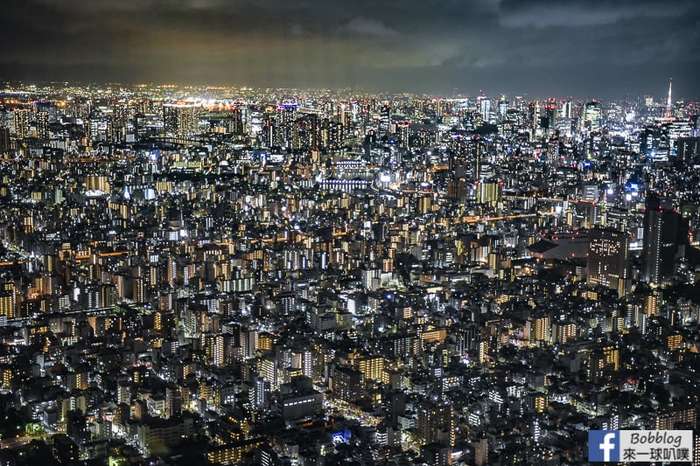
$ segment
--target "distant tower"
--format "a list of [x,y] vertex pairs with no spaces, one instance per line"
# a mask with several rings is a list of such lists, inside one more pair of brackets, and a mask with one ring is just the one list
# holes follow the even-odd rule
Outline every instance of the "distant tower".
[[667,99],[665,115],[666,118],[672,118],[673,115],[672,110],[672,78],[669,78],[669,83]]

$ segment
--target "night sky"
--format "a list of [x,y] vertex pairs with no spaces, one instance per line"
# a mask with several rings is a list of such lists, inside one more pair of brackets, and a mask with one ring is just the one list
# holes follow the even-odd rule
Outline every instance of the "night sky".
[[0,80],[21,79],[33,81],[66,80],[105,82],[159,82],[289,87],[350,87],[392,91],[405,90],[446,94],[461,92],[515,93],[536,96],[611,96],[665,93],[668,77],[673,76],[676,97],[700,97],[700,1],[691,0],[217,0],[2,0],[0,7]]

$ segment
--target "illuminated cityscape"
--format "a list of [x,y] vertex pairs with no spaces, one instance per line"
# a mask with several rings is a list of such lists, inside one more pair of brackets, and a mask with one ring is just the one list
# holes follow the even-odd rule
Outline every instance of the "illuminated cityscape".
[[[580,465],[590,461],[590,431],[697,430],[700,407],[700,106],[686,72],[655,80],[653,93],[640,81],[628,92],[563,92],[555,83],[551,93],[460,89],[396,90],[380,79],[374,85],[310,86],[199,84],[197,79],[110,80],[98,71],[84,78],[55,79],[69,63],[57,45],[53,60],[20,42],[0,65],[0,465],[174,465],[227,464],[276,466],[399,465],[459,466]],[[156,0],[146,9],[127,0],[119,8],[106,1],[82,6],[45,0],[45,11],[68,14],[98,18],[107,39],[86,45],[85,60],[117,38],[108,16],[134,15],[133,38],[146,15],[158,11],[185,30],[194,27]],[[657,11],[658,3],[645,0],[643,9],[609,9],[597,16],[575,8],[572,28],[611,27],[631,21],[680,21],[685,13],[698,21],[694,6]],[[361,33],[384,45],[406,35],[401,25],[360,16],[341,22],[336,37]],[[499,22],[501,28],[561,29],[556,10],[536,23],[529,11],[515,8]],[[651,464],[700,464],[700,435],[694,433],[693,448],[649,458]],[[106,57],[144,71],[153,43],[146,43],[128,59],[116,44]],[[188,46],[174,45],[190,73],[204,33],[199,28]],[[223,2],[182,0],[195,15],[214,14]],[[22,23],[18,7],[11,1],[5,23]],[[257,14],[281,19],[285,6],[275,2],[274,16],[263,5]],[[300,23],[289,35],[308,39],[310,26]],[[70,26],[46,34],[70,42]],[[483,15],[508,2],[483,0]],[[263,49],[281,54],[272,38]],[[15,78],[19,72],[36,72],[34,79]],[[44,60],[41,70],[29,61]]]
[[21,85],[5,88],[2,95],[2,260],[0,264],[4,410],[19,424],[6,426],[6,445],[19,448],[41,438],[56,458],[130,463],[137,457],[192,455],[224,464],[249,459],[262,464],[315,464],[349,456],[379,464],[521,464],[527,457],[555,464],[576,464],[583,454],[577,438],[586,427],[696,423],[700,253],[698,108],[694,103],[647,99],[615,102],[527,99],[515,96],[442,98],[410,95],[370,95],[340,92],[144,86],[85,87]]

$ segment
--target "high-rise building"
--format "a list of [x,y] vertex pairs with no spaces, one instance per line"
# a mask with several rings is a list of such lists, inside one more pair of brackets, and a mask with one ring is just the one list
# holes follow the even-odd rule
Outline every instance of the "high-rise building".
[[691,405],[687,406],[681,406],[677,408],[671,408],[661,412],[656,416],[654,425],[656,429],[663,430],[668,430],[690,428],[695,428],[697,420],[697,412],[695,407]]
[[166,104],[163,108],[163,118],[166,132],[174,136],[185,138],[192,136],[198,132],[198,109],[195,105],[187,104]]
[[472,145],[473,161],[473,170],[472,174],[474,179],[478,181],[482,178],[483,170],[483,154],[485,150],[484,144],[479,140],[475,140],[474,144]]
[[562,118],[570,119],[572,117],[573,111],[572,113],[573,105],[572,103],[569,99],[562,104],[560,111],[560,114]]
[[660,275],[661,251],[661,233],[663,222],[663,217],[658,196],[651,194],[646,199],[645,207],[643,249],[643,279],[651,283],[657,283]]
[[542,342],[549,343],[551,336],[551,321],[549,316],[542,316],[532,320],[531,327],[530,339],[538,342]]
[[10,132],[9,128],[0,126],[0,154],[3,154],[7,152],[11,149]]
[[347,402],[354,402],[361,398],[363,394],[362,379],[362,374],[360,371],[347,367],[338,366],[334,368],[332,380],[332,390],[335,397]]
[[30,131],[30,117],[31,111],[27,109],[18,109],[13,112],[14,129],[15,135],[18,139],[23,139],[29,137]]
[[491,100],[486,97],[479,97],[479,110],[481,117],[484,122],[489,122],[491,115]]
[[643,249],[642,253],[643,263],[643,269],[642,278],[649,283],[658,283],[673,274],[675,260],[680,247],[688,243],[688,222],[678,213],[671,209],[662,207],[661,199],[654,192],[647,196],[645,207]]
[[9,320],[15,317],[18,304],[21,300],[21,296],[18,291],[19,291],[16,283],[11,281],[3,283],[0,287],[0,316],[6,316]]
[[250,400],[252,405],[259,409],[263,409],[268,407],[271,389],[271,383],[260,377],[254,377],[252,382],[253,386],[250,392]]
[[182,409],[182,396],[179,387],[175,386],[167,386],[165,392],[165,418],[171,418],[177,416],[181,413]]
[[44,140],[48,140],[50,136],[49,121],[49,113],[46,111],[39,111],[36,115],[36,120],[37,134],[40,139]]
[[212,365],[220,368],[226,364],[225,351],[225,336],[220,334],[218,335],[207,335],[205,340],[206,346],[207,361]]
[[666,105],[665,113],[664,117],[669,119],[673,117],[672,91],[672,78],[669,78],[669,84]]
[[429,466],[447,466],[452,464],[451,457],[451,449],[442,445],[434,443],[431,443],[421,448],[421,454]]
[[373,357],[367,357],[361,358],[356,361],[356,367],[363,376],[366,383],[370,381],[383,382],[385,361],[383,357],[379,356],[375,356]]
[[501,181],[497,179],[492,179],[488,180],[481,180],[477,182],[476,197],[477,204],[488,204],[495,207],[501,199],[502,187]]
[[588,283],[603,286],[617,290],[620,296],[624,295],[627,287],[628,273],[627,259],[628,255],[628,238],[625,233],[612,229],[595,228],[591,232],[587,262],[588,276]]
[[453,407],[447,403],[425,401],[419,406],[416,424],[417,435],[423,445],[433,443],[438,443],[449,446],[454,447],[456,440],[456,419]]
[[392,113],[390,105],[387,104],[382,107],[381,114],[381,125],[380,129],[384,132],[390,131],[391,125]]
[[584,107],[582,123],[583,123],[583,128],[591,132],[596,132],[600,130],[601,124],[601,107],[600,103],[595,101],[587,102]]
[[[698,163],[700,160],[700,137],[681,137],[676,142],[676,151],[678,159],[687,163]],[[0,129],[0,152],[2,147],[2,129]]]
[[118,403],[130,404],[131,400],[131,387],[129,381],[123,381],[118,384],[117,389],[117,399]]

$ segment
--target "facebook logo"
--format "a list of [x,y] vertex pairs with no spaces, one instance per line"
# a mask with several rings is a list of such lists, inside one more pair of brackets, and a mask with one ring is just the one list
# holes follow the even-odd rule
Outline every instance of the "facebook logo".
[[613,430],[593,430],[588,432],[588,460],[591,462],[615,462],[619,461],[620,455],[620,432]]

